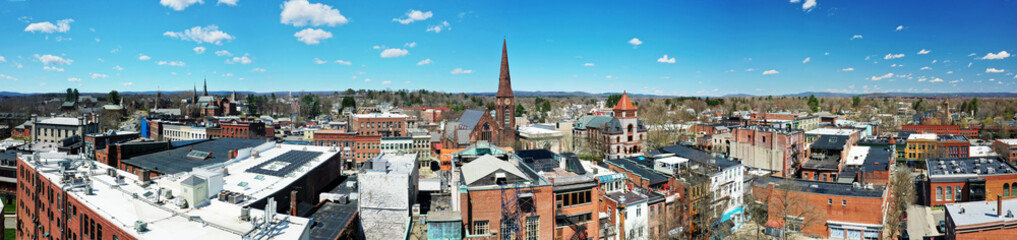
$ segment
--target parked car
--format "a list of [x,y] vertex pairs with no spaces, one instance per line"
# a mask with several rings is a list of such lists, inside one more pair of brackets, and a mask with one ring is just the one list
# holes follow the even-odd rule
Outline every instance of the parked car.
[[945,233],[946,231],[946,224],[944,220],[940,220],[938,225],[937,226],[937,230],[941,233]]

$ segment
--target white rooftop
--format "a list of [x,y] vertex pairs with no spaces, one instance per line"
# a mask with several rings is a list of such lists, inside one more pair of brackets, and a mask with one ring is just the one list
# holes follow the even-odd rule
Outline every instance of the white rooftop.
[[1008,145],[1017,145],[1017,139],[996,139],[996,140]]
[[[90,171],[87,163],[71,170],[81,177],[88,176],[92,181],[93,194],[86,194],[84,188],[71,188],[67,193],[136,239],[241,239],[255,227],[251,221],[240,221],[239,216],[243,207],[271,195],[292,183],[304,173],[318,166],[334,153],[327,151],[328,147],[315,147],[307,146],[306,151],[319,151],[323,153],[318,160],[311,160],[301,169],[294,170],[294,176],[279,177],[247,173],[246,169],[292,150],[304,150],[305,146],[280,144],[276,149],[273,143],[265,143],[259,158],[249,158],[250,149],[243,149],[237,158],[222,164],[205,167],[217,172],[225,167],[230,174],[223,178],[223,189],[244,194],[251,199],[235,204],[211,199],[217,196],[210,194],[208,204],[196,209],[192,202],[188,208],[179,208],[174,201],[183,198],[180,182],[194,173],[185,173],[164,176],[155,179],[147,186],[141,186],[137,175],[115,169],[116,174],[125,178],[124,184],[118,184],[116,178],[107,174],[109,166],[93,161],[85,161],[97,165]],[[302,239],[304,233],[310,226],[307,218],[275,214],[272,229],[254,229],[253,234],[267,234],[263,239]],[[58,183],[62,181],[58,161],[78,157],[52,153],[40,154],[37,162],[23,156],[23,160],[34,166],[50,181]],[[171,201],[161,196],[157,198],[160,189],[170,190],[175,197]],[[135,220],[147,223],[147,231],[139,232],[134,229]],[[251,208],[250,217],[263,219],[265,215],[263,211]],[[154,203],[159,199],[166,200],[164,204]],[[245,186],[239,186],[238,182],[246,182]],[[282,206],[288,203],[277,203]]]
[[908,140],[917,140],[915,139],[922,140],[937,140],[937,135],[932,133],[927,133],[923,134],[913,134],[909,135]]
[[871,147],[865,146],[852,146],[845,160],[845,165],[856,165],[858,166],[863,165],[869,151]]
[[37,123],[43,124],[60,125],[65,125],[78,126],[79,122],[77,118],[63,117],[54,117],[56,118],[51,118],[43,120],[41,120]]
[[993,151],[991,146],[982,146],[972,145],[971,147],[970,145],[969,156],[972,157],[985,157],[998,156],[998,154]]
[[672,156],[671,157],[667,157],[655,160],[656,162],[660,162],[672,165],[688,162],[690,160],[688,159],[680,157]]
[[845,136],[853,134],[859,131],[856,129],[851,129],[829,128],[819,128],[817,129],[816,129],[805,132],[805,134],[810,135],[841,135]]
[[390,113],[368,113],[366,114],[355,114],[353,115],[357,118],[405,118],[409,116],[404,114]]
[[[1014,224],[1017,214],[1017,199],[1007,199],[1002,201],[1002,216],[998,215],[996,210],[997,206],[997,201],[978,201],[958,203],[945,204],[946,211],[953,220],[955,226],[960,227],[982,224],[988,224],[996,222],[1003,223],[1007,225]],[[1012,213],[1012,217],[1006,217],[1008,213]]]

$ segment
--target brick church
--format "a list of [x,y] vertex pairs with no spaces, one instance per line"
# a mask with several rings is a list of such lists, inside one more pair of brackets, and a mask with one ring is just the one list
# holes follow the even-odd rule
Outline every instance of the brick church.
[[466,110],[457,121],[446,123],[443,145],[449,148],[463,148],[478,141],[486,141],[502,147],[512,147],[514,143],[516,134],[515,123],[515,101],[511,83],[507,53],[507,42],[503,40],[503,45],[500,69],[499,86],[495,99],[496,101],[494,114],[481,110]]

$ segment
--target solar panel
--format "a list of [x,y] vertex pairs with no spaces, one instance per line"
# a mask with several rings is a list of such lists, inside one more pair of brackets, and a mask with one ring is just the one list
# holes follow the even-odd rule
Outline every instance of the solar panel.
[[274,158],[252,167],[246,170],[246,172],[280,177],[293,176],[291,173],[322,154],[321,152],[301,151],[289,151]]

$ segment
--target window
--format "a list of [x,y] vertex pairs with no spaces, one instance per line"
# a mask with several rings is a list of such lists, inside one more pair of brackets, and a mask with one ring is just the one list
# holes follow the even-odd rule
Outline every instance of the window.
[[945,200],[948,201],[952,201],[953,199],[954,194],[953,193],[952,188],[951,186],[947,186],[945,191],[946,195]]
[[832,207],[832,201],[833,203],[832,198],[831,198],[829,199],[828,200],[828,205],[831,205]]
[[842,206],[846,206],[847,204],[846,200],[842,200]]
[[637,217],[641,216],[641,210],[642,208],[637,206],[636,209],[636,215]]
[[1017,187],[1013,187],[1016,185],[1017,185],[1017,182],[1011,184],[1011,190],[1010,195],[1013,196],[1017,196]]
[[489,221],[474,221],[473,226],[473,234],[476,235],[484,235],[488,234],[489,230]]
[[956,193],[956,199],[960,200],[962,195],[962,187],[961,185],[957,185],[955,189]]
[[1008,183],[1004,183],[1003,188],[1003,197],[1009,197],[1010,195],[1010,184]]
[[937,186],[935,196],[936,194],[936,200],[939,201],[943,201],[943,188],[941,186]]
[[526,220],[526,234],[525,239],[528,240],[534,240],[538,239],[539,231],[539,217],[528,217]]

